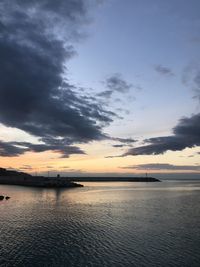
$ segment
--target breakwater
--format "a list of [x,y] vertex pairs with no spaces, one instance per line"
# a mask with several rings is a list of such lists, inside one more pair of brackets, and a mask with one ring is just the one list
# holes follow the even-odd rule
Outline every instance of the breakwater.
[[160,180],[152,177],[71,177],[70,180],[76,182],[160,182]]

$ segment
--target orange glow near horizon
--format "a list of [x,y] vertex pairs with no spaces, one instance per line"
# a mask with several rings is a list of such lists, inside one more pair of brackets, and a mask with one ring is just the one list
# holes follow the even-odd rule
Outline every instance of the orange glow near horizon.
[[75,173],[98,173],[105,174],[103,173],[136,174],[155,173],[170,173],[191,172],[198,173],[198,171],[162,170],[154,170],[148,169],[140,170],[136,168],[128,168],[128,167],[142,164],[161,163],[169,163],[175,165],[195,165],[200,156],[192,157],[188,157],[191,153],[195,153],[199,149],[186,149],[183,157],[181,152],[168,152],[164,155],[144,156],[136,156],[105,158],[104,153],[107,155],[115,155],[120,154],[117,149],[111,149],[107,145],[107,152],[105,144],[97,144],[94,151],[94,146],[84,145],[84,150],[88,153],[85,155],[73,155],[68,158],[60,158],[58,153],[49,152],[33,153],[30,152],[18,157],[0,157],[0,166],[6,168],[11,168],[33,174],[38,173],[52,172]]

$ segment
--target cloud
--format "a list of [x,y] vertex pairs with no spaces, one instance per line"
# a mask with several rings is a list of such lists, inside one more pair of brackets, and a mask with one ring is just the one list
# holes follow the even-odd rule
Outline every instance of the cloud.
[[104,82],[105,86],[106,86],[107,90],[104,91],[99,93],[97,96],[106,98],[110,98],[111,97],[113,93],[127,93],[129,90],[133,85],[127,82],[122,76],[123,75],[119,73],[115,73],[107,78]]
[[144,170],[170,170],[174,171],[178,170],[183,171],[200,171],[200,165],[176,165],[165,163],[152,163],[148,164],[145,164],[135,165],[124,167],[120,167],[123,169],[127,169]]
[[97,96],[105,98],[110,98],[112,96],[113,92],[112,90],[106,90],[102,92],[97,94]]
[[0,155],[2,156],[9,157],[18,156],[23,154],[26,152],[38,152],[53,151],[59,153],[60,153],[62,158],[67,158],[72,154],[86,154],[79,147],[75,146],[69,145],[62,140],[63,139],[59,140],[52,139],[54,143],[47,142],[42,144],[34,144],[27,142],[6,142],[0,141]]
[[124,138],[114,137],[109,138],[114,141],[123,142],[121,143],[129,144],[129,145],[136,142],[138,140],[136,140],[132,138]]
[[194,94],[193,98],[198,100],[200,103],[200,68],[199,64],[196,64],[194,63],[189,65],[184,69],[182,77],[182,80],[183,84],[187,86],[189,89],[193,90]]
[[122,112],[126,114],[127,115],[131,114],[130,113],[130,111],[126,109],[122,108],[117,108],[116,110],[117,112],[121,112],[122,114]]
[[115,155],[111,156],[105,156],[105,158],[110,158],[123,157],[120,155]]
[[26,152],[27,150],[27,148],[19,147],[12,144],[12,142],[6,142],[0,141],[0,155],[3,156],[7,157],[12,156],[17,156],[22,154]]
[[121,148],[127,145],[125,144],[114,144],[113,147],[117,148]]
[[[88,20],[89,1],[77,0],[60,0],[56,1],[52,0],[37,0],[33,1],[17,0],[10,1],[2,0],[0,6],[1,21],[0,28],[0,56],[1,60],[0,77],[0,122],[6,126],[17,128],[37,137],[44,144],[36,145],[27,142],[24,147],[20,147],[19,144],[11,142],[1,142],[0,156],[12,155],[16,156],[31,150],[36,152],[50,150],[60,151],[63,156],[67,156],[74,153],[83,153],[79,148],[70,145],[77,143],[89,142],[93,140],[101,140],[107,138],[103,131],[103,126],[110,124],[115,113],[105,110],[100,104],[88,95],[83,95],[77,92],[76,87],[67,80],[67,73],[66,64],[68,60],[76,54],[73,43],[82,37],[81,31],[82,27]],[[63,142],[65,143],[62,149]]]
[[200,114],[196,114],[188,118],[189,117],[182,118],[179,122],[173,129],[173,135],[169,136],[165,136],[152,138],[144,140],[144,142],[148,143],[147,145],[131,148],[125,153],[121,156],[135,155],[133,156],[140,155],[153,155],[162,154],[169,150],[174,151],[180,151],[186,148],[191,148],[196,146],[200,146]]
[[132,87],[132,85],[128,83],[123,79],[121,74],[117,73],[113,75],[106,79],[106,84],[107,88],[113,91],[118,91],[116,92],[124,93],[128,92],[131,87]]
[[194,78],[194,84],[195,84],[194,88],[193,88],[195,93],[194,98],[196,98],[200,103],[200,71],[199,69]]
[[174,76],[174,74],[170,68],[160,65],[156,65],[154,69],[155,69],[155,71],[162,75],[169,76]]
[[19,169],[24,171],[27,170],[32,170],[34,168],[32,166],[28,165],[24,165],[20,167],[19,168]]

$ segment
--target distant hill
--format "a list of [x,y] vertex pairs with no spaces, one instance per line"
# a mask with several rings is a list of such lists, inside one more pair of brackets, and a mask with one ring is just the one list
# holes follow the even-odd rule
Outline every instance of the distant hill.
[[0,168],[0,176],[27,176],[31,177],[31,175],[23,172],[20,172],[12,170],[8,170],[4,168]]
[[3,168],[0,168],[0,184],[6,185],[10,185],[31,186],[37,187],[52,188],[63,188],[82,187],[83,185],[70,181],[68,178],[52,177],[36,176],[32,176],[26,173],[11,170],[7,170]]

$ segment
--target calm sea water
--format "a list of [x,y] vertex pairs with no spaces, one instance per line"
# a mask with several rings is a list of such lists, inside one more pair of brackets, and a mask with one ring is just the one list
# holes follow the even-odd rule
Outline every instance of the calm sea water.
[[84,183],[85,188],[66,189],[56,190],[0,185],[0,193],[11,197],[10,201],[0,201],[0,266],[79,266],[183,266],[200,266],[200,181],[167,181],[160,183],[114,183],[110,182],[104,183]]

